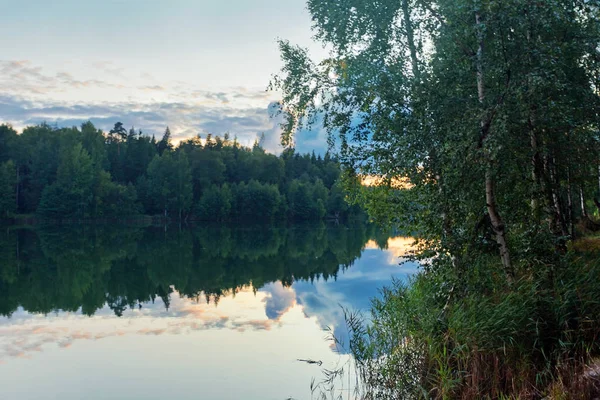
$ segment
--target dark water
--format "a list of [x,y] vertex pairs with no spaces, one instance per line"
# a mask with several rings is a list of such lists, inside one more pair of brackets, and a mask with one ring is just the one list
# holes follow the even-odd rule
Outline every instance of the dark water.
[[138,228],[88,227],[20,229],[4,228],[0,235],[0,399],[223,399],[309,399],[311,378],[320,378],[320,366],[296,361],[301,358],[322,361],[325,368],[342,363],[349,357],[326,340],[327,328],[343,339],[345,331],[342,307],[368,310],[369,300],[394,277],[402,279],[416,270],[414,264],[397,265],[410,240],[386,234],[366,225],[330,226],[321,224],[296,226],[291,228],[250,227]]

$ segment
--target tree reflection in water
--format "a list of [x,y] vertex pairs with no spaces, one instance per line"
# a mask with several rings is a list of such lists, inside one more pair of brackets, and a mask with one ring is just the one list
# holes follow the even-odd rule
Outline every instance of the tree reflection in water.
[[31,313],[49,313],[55,311],[81,311],[87,315],[92,315],[107,304],[118,317],[127,309],[139,307],[160,297],[168,308],[173,290],[187,298],[205,297],[208,301],[217,303],[223,295],[230,294],[250,285],[256,290],[279,280],[284,286],[291,286],[292,282],[334,279],[357,260],[368,242],[385,247],[389,235],[365,224],[354,224],[351,228],[341,225],[310,224],[287,227],[246,226],[207,226],[184,229],[143,228],[96,226],[47,227],[32,229],[7,228],[0,237],[0,315],[9,316],[20,307]]

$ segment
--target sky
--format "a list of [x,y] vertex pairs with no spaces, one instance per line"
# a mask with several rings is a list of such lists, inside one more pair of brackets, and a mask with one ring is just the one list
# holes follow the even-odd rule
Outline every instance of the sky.
[[[241,143],[249,145],[261,134],[265,135],[264,147],[273,152],[280,151],[278,119],[270,117],[273,102],[279,99],[279,93],[266,91],[270,79],[281,67],[277,43],[278,37],[308,48],[317,59],[326,56],[326,50],[312,41],[311,22],[304,0],[288,0],[277,2],[270,0],[55,0],[29,0],[23,1],[1,0],[3,33],[0,37],[0,123],[11,123],[17,130],[46,121],[60,127],[78,125],[89,119],[99,128],[108,131],[117,121],[160,137],[168,125],[176,141],[199,134],[237,135]],[[326,134],[321,130],[299,132],[295,142],[298,150],[323,152],[326,148]]]

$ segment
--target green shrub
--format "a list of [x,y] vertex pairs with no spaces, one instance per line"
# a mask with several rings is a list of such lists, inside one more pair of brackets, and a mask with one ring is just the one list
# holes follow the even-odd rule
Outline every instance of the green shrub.
[[[488,259],[476,260],[461,272],[463,285],[448,285],[448,276],[439,272],[421,272],[408,285],[397,281],[389,288],[383,290],[380,298],[373,301],[371,320],[366,327],[360,318],[349,318],[349,327],[353,335],[350,345],[362,380],[365,399],[445,398],[540,398],[548,394],[554,381],[575,381],[578,372],[593,358],[600,354],[600,263],[593,255],[570,253],[556,266],[536,270],[536,274],[522,274],[512,286],[507,286],[501,278],[494,279],[495,271],[501,269]],[[473,279],[483,275],[489,279]]]

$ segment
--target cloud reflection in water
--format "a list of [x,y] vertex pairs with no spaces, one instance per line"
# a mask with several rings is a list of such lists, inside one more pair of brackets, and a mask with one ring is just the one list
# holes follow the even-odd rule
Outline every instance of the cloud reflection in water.
[[290,287],[284,287],[281,282],[269,283],[254,293],[253,287],[245,287],[235,294],[222,297],[217,305],[209,303],[201,296],[194,300],[180,296],[176,291],[172,294],[168,311],[160,298],[154,303],[146,303],[139,309],[127,310],[120,319],[106,306],[90,318],[79,313],[60,312],[50,315],[31,314],[20,309],[9,318],[0,318],[0,360],[4,362],[11,358],[29,358],[52,344],[64,349],[70,348],[76,342],[83,340],[98,340],[129,335],[155,336],[188,334],[197,331],[228,329],[242,332],[271,330],[285,323],[298,323],[291,318],[282,323],[284,317],[293,309],[301,310],[294,318],[316,319],[319,329],[332,328],[335,335],[347,343],[342,306],[352,310],[367,311],[372,297],[378,296],[378,291],[393,278],[405,279],[416,271],[415,264],[398,265],[411,242],[405,238],[393,238],[388,240],[387,250],[380,250],[372,241],[367,243],[360,258],[334,280],[297,281]]

